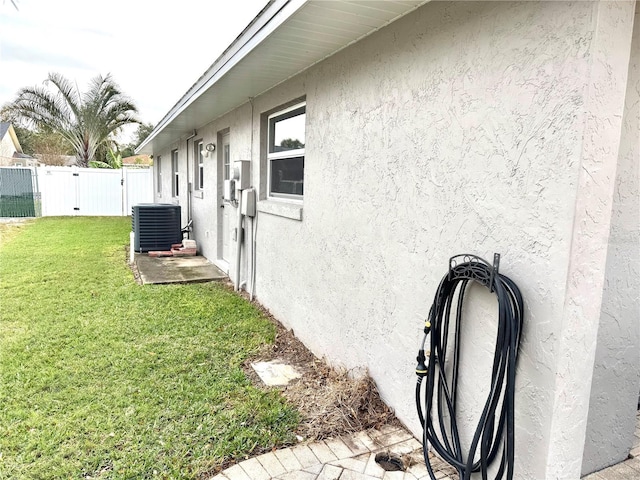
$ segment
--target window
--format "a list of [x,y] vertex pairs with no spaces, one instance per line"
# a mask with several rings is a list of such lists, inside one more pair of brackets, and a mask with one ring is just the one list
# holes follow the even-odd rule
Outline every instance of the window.
[[162,179],[161,160],[161,156],[159,156],[156,163],[156,174],[157,192],[160,197],[162,193]]
[[268,149],[267,153],[268,167],[268,191],[270,197],[303,200],[304,175],[305,137],[306,104],[299,104],[268,116]]
[[179,197],[179,182],[178,159],[178,150],[173,150],[171,154],[172,162],[172,197]]
[[204,148],[204,144],[202,140],[194,141],[194,167],[195,177],[194,182],[196,190],[202,190],[204,186],[204,180],[203,182],[204,174],[204,156],[202,152]]
[[229,140],[230,136],[229,133],[224,134],[222,139],[223,149],[223,181],[231,178],[230,168],[231,164],[230,157],[230,144]]

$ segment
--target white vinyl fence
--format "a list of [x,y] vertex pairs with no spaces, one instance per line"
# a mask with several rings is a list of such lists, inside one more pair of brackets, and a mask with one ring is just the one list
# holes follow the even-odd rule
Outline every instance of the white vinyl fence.
[[153,203],[153,178],[151,169],[106,169],[46,166],[34,169],[35,176],[34,180],[41,195],[41,216],[126,216],[131,215],[132,206],[141,203]]

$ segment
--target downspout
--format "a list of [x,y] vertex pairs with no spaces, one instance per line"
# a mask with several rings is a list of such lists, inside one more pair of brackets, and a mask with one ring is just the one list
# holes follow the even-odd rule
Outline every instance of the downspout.
[[[250,272],[247,281],[249,288],[250,301],[253,301],[255,285],[255,275],[256,243],[257,216],[258,214],[256,207],[255,216],[250,220],[251,224],[251,235],[249,239],[251,247],[251,254],[248,261]],[[251,108],[251,128],[250,151],[250,157],[252,164],[254,161],[254,97],[249,97]],[[258,191],[256,190],[255,200],[257,204]],[[253,168],[251,168],[251,172],[253,173]]]

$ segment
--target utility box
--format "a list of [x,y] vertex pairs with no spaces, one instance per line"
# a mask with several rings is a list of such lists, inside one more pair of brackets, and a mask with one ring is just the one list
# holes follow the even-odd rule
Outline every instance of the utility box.
[[250,217],[255,217],[256,213],[256,204],[255,189],[251,188],[242,191],[242,197],[241,214]]
[[236,181],[236,188],[239,190],[244,190],[249,188],[251,184],[250,171],[250,160],[240,160],[234,162],[233,171],[233,177]]

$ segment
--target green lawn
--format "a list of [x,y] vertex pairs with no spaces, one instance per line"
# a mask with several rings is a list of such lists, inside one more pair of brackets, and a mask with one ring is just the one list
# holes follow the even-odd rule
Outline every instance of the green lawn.
[[129,218],[41,218],[24,227],[0,228],[0,479],[114,478],[198,478],[230,457],[241,457],[256,449],[291,442],[299,414],[276,393],[253,388],[243,372],[240,363],[267,341],[272,343],[275,331],[271,323],[252,305],[218,284],[138,286],[125,262],[130,224]]

